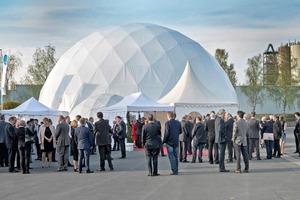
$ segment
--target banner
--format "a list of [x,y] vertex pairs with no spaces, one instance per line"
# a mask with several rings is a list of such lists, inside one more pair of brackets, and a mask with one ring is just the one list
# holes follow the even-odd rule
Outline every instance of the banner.
[[8,56],[6,53],[4,53],[3,58],[3,69],[2,73],[1,86],[1,95],[6,95],[5,85],[6,75],[7,68]]

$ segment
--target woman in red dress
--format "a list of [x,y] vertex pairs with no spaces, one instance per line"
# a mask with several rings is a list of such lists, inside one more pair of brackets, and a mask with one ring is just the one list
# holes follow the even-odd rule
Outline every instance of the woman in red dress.
[[136,125],[136,120],[133,120],[132,125],[132,140],[134,144],[134,147],[136,147],[137,134],[136,131],[137,130]]

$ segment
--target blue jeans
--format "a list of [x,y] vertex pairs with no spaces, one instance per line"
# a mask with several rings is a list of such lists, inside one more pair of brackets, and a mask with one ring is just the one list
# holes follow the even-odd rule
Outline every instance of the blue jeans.
[[193,155],[192,162],[195,162],[196,160],[197,150],[199,147],[199,151],[198,160],[200,162],[202,161],[203,149],[204,148],[206,144],[204,143],[200,143],[196,144],[193,144]]
[[167,144],[166,145],[167,150],[170,163],[172,171],[174,174],[178,174],[178,149],[180,148],[176,147],[173,147]]
[[275,141],[272,140],[265,140],[264,142],[266,146],[267,159],[271,159],[272,157],[273,142]]
[[79,172],[82,172],[82,161],[85,156],[86,160],[86,164],[87,170],[85,171],[90,171],[89,158],[90,160],[90,149],[79,149]]

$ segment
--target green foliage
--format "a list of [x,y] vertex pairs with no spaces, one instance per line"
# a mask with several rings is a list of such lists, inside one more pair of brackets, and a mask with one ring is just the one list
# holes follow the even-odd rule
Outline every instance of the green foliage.
[[6,101],[8,102],[4,102],[3,105],[3,109],[6,110],[15,108],[20,105],[20,103],[15,101]]
[[236,72],[234,68],[234,64],[231,63],[229,66],[227,62],[228,60],[228,51],[227,53],[225,49],[216,49],[215,53],[215,57],[218,62],[223,69],[227,74],[227,75],[231,82],[233,86],[236,86],[237,83]]
[[[292,109],[294,107],[295,103],[298,104],[300,103],[300,99],[299,86],[295,85],[299,82],[299,78],[296,76],[292,76],[290,72],[295,70],[297,66],[293,63],[291,66],[289,62],[282,62],[278,64],[279,74],[276,84],[277,85],[272,85],[267,87],[269,98],[273,99],[282,109],[283,111],[284,116],[286,112],[286,108]],[[287,60],[290,58],[286,58],[283,56],[282,60]]]
[[34,54],[33,55],[33,59],[32,63],[28,67],[27,73],[23,81],[24,82],[28,84],[43,85],[45,82],[48,76],[55,65],[57,61],[54,57],[55,55],[56,49],[55,51],[55,46],[51,46],[51,44],[49,44],[43,49],[39,47],[37,47]]
[[132,140],[132,136],[131,138],[132,134],[132,129],[130,121],[130,114],[128,111],[126,115],[127,122],[126,126],[127,124],[127,141],[128,143],[132,143],[133,141]]
[[263,78],[262,59],[262,55],[260,54],[248,59],[247,63],[248,67],[245,71],[246,73],[246,87],[242,87],[241,90],[248,98],[248,101],[252,108],[252,111],[255,111],[257,103],[262,105],[263,101],[262,93],[261,92],[263,88]]

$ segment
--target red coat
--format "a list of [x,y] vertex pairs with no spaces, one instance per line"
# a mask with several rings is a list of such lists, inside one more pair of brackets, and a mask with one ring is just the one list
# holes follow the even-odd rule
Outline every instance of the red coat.
[[136,128],[136,124],[133,124],[132,127],[132,139],[133,141],[137,140],[137,135]]

